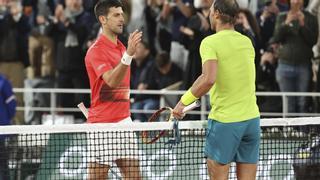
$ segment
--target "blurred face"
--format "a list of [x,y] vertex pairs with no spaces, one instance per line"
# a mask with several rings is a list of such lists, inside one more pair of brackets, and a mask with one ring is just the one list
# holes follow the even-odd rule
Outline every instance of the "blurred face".
[[123,32],[124,20],[124,13],[121,7],[116,7],[118,8],[112,7],[109,9],[109,13],[105,16],[100,16],[99,19],[104,29],[108,29],[106,30],[114,34],[119,35]]
[[66,0],[65,3],[66,3],[66,7],[72,11],[79,10],[82,6],[82,0]]
[[292,10],[299,10],[303,7],[304,1],[305,0],[290,0],[290,6]]
[[160,68],[159,69],[160,72],[164,75],[168,74],[170,72],[172,65],[171,61],[170,63],[167,64]]
[[20,2],[19,2],[11,1],[13,2],[9,2],[8,6],[9,5],[10,12],[12,15],[16,15],[20,13],[21,11],[22,13],[22,6]]
[[243,24],[246,19],[246,17],[244,13],[242,12],[241,12],[237,15],[236,24]]

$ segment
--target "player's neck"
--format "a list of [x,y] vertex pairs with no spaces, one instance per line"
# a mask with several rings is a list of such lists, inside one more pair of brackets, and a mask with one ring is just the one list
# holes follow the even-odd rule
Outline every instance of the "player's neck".
[[115,33],[106,32],[108,31],[104,31],[101,33],[109,39],[109,40],[115,44],[117,44],[117,35],[113,34]]
[[226,24],[225,24],[220,23],[216,25],[216,32],[222,31],[225,30],[234,30],[234,25],[228,23]]

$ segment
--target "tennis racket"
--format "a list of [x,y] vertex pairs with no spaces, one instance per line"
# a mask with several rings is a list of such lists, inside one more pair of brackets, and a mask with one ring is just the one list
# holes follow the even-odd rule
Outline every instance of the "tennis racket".
[[[160,122],[167,121],[169,122],[173,120],[174,119],[173,114],[173,109],[169,107],[163,107],[155,112],[149,119],[148,122]],[[142,137],[143,143],[147,144],[151,144],[157,141],[158,139],[166,134],[167,130],[162,130],[160,131],[143,131],[142,133]],[[200,102],[198,101],[196,101],[191,104],[187,106],[183,109],[183,113],[185,113],[194,109],[195,108],[200,106]]]

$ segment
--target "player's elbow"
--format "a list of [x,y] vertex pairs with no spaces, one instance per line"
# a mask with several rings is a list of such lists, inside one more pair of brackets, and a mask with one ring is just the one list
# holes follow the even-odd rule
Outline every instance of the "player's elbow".
[[109,88],[113,88],[112,89],[117,87],[118,85],[119,84],[115,81],[110,81],[105,83],[107,84]]
[[116,81],[105,79],[107,78],[103,78],[104,81],[106,85],[110,88],[115,88],[119,85],[118,84]]
[[211,89],[214,84],[215,83],[209,82],[205,82],[204,85],[205,89]]
[[111,74],[109,72],[105,72],[107,73],[104,73],[102,77],[104,81],[109,88],[114,88],[118,86],[118,81],[111,77]]
[[204,85],[207,87],[212,87],[214,85],[215,81],[215,79],[210,77],[206,77],[204,80]]

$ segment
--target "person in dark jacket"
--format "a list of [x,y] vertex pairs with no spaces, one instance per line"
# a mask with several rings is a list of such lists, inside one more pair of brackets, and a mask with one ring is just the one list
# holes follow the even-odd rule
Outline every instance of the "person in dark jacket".
[[[311,67],[311,59],[313,56],[312,47],[316,44],[318,35],[318,25],[316,17],[303,9],[304,0],[290,0],[290,10],[284,13],[280,13],[277,17],[274,35],[271,42],[280,44],[278,51],[279,60],[276,72],[276,78],[281,92],[308,92],[310,87],[312,70]],[[296,97],[292,96],[288,98],[288,112],[297,112],[301,113],[306,111],[306,97]]]
[[263,6],[257,11],[256,15],[256,19],[260,28],[261,32],[260,30],[261,38],[260,49],[264,51],[268,51],[268,43],[270,39],[273,35],[277,16],[280,12],[288,11],[288,7],[277,0],[267,0]]
[[[168,53],[164,51],[157,54],[155,58],[155,63],[154,63],[148,68],[147,72],[148,76],[138,85],[141,86],[137,89],[143,90],[145,89],[154,90],[160,90],[166,88],[166,87],[171,85],[182,80],[182,76],[183,72],[179,66],[172,62]],[[139,103],[135,104],[134,110],[135,109],[154,110],[159,108],[160,101],[160,97],[157,95],[149,95],[149,96]],[[134,117],[143,122],[147,121],[151,114],[145,114],[138,117]]]
[[[24,88],[25,68],[29,66],[28,43],[28,36],[31,29],[29,22],[28,17],[22,13],[22,6],[20,1],[16,0],[9,1],[0,3],[0,72],[7,77],[7,79],[11,82],[13,87],[18,88]],[[14,124],[24,124],[24,111],[18,111],[13,121]],[[19,106],[23,106],[23,98],[21,93],[19,93],[16,98]]]
[[[149,77],[148,70],[153,66],[154,62],[154,58],[151,54],[151,50],[150,49],[149,44],[144,41],[142,41],[137,45],[136,52],[133,59],[134,60],[131,66],[131,71],[130,88],[133,89],[141,90],[145,90],[146,88],[145,84],[143,83],[145,78],[146,79],[148,75]],[[136,94],[132,96],[133,101],[131,105],[131,109],[138,110],[147,109],[145,110],[152,109],[156,109],[158,104],[152,103],[155,101],[150,100],[150,95],[142,94]],[[146,121],[148,119],[147,118],[144,114],[140,113],[136,113],[132,114],[134,120]]]
[[[16,102],[14,94],[12,90],[12,87],[10,83],[5,77],[0,74],[0,126],[7,125],[11,124],[11,121],[15,114],[16,110]],[[9,179],[8,155],[8,153],[5,146],[5,141],[7,136],[3,135],[0,135],[0,179],[4,180]]]
[[[57,88],[68,88],[85,89],[89,88],[89,81],[86,72],[84,60],[85,52],[83,48],[83,45],[87,39],[90,33],[92,26],[95,21],[89,13],[85,12],[82,4],[82,0],[73,1],[69,0],[65,0],[65,7],[61,4],[57,5],[55,12],[55,16],[54,23],[52,29],[52,33],[54,37],[56,44],[56,68],[58,73],[57,78]],[[74,97],[70,94],[60,94],[58,98],[58,105],[61,107],[75,107],[79,102],[84,101],[85,105],[89,105],[89,96],[85,94],[78,94]],[[76,117],[77,119],[83,116],[77,112]]]

